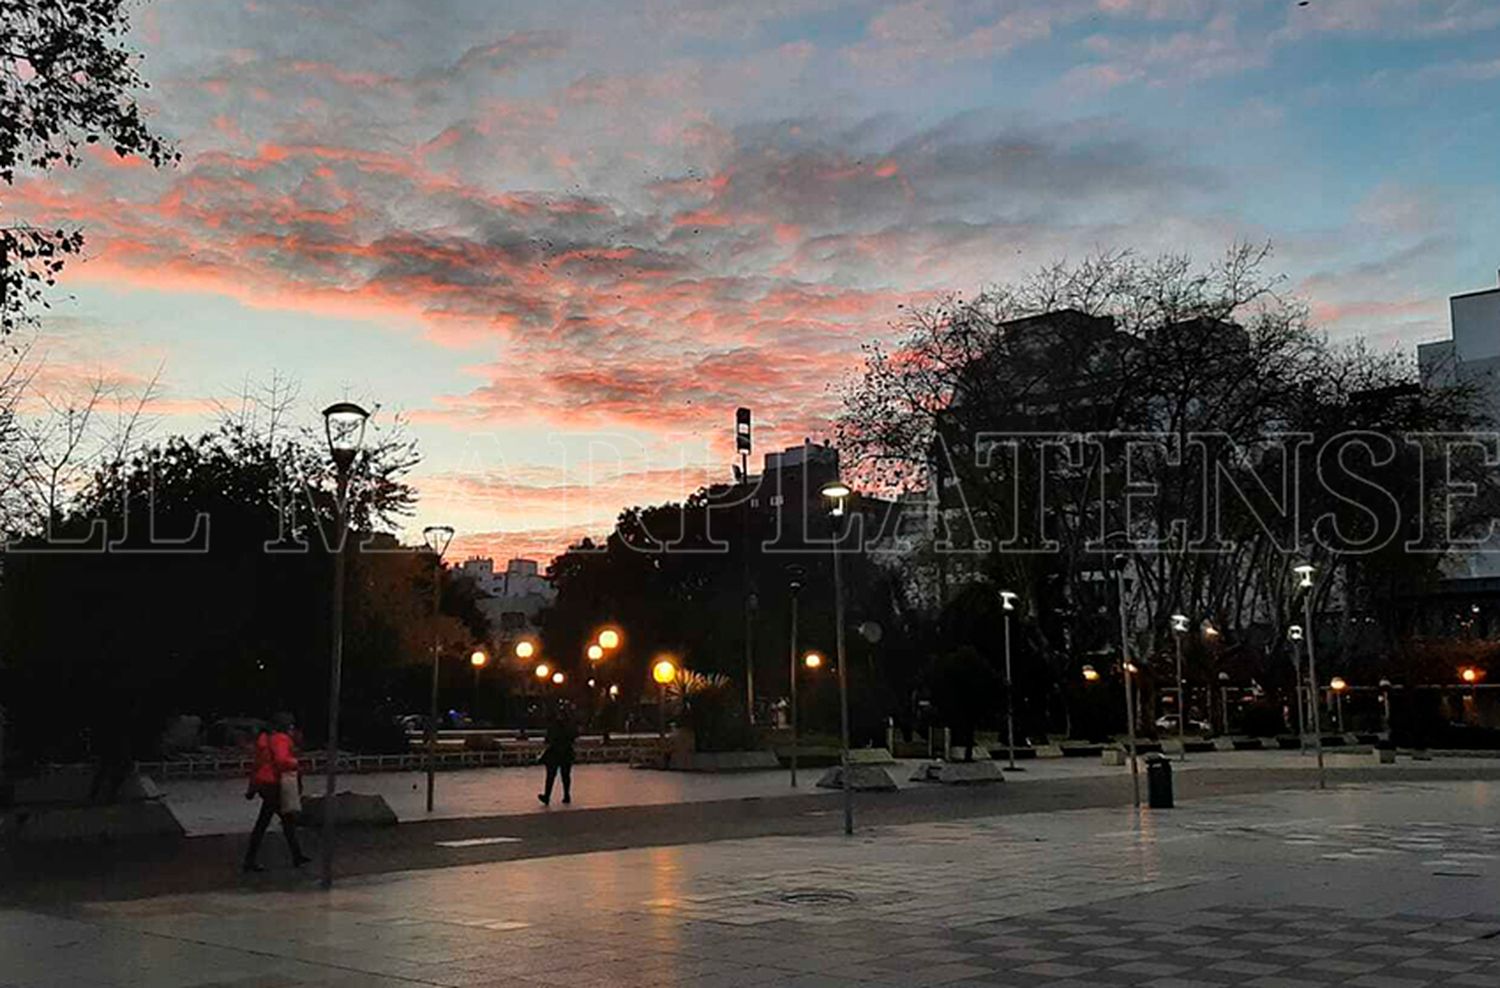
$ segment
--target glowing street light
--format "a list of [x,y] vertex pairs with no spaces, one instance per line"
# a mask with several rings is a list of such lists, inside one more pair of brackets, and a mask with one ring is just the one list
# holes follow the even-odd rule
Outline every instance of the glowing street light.
[[1016,771],[1015,756],[1013,690],[1011,647],[1011,615],[1014,611],[1018,593],[1002,589],[999,593],[1002,608],[1004,627],[1004,672],[1005,676],[1008,767],[1011,771]]
[[1100,678],[1100,673],[1091,665],[1084,665],[1081,670],[1082,676],[1085,681],[1090,683],[1097,682]]
[[849,753],[850,741],[845,642],[845,607],[841,572],[840,543],[848,528],[840,523],[845,514],[847,501],[852,494],[852,489],[843,481],[835,479],[822,486],[820,493],[829,503],[829,511],[833,529],[831,544],[835,605],[835,641],[841,717],[841,778],[843,794],[844,828],[846,835],[853,835],[853,808]]
[[586,651],[587,657],[590,662],[598,662],[604,658],[604,648],[598,643],[589,645]]
[[438,624],[443,567],[442,560],[454,536],[454,529],[446,524],[423,528],[423,540],[433,559],[433,582],[432,605],[433,632],[429,716],[427,723],[426,739],[427,759],[426,800],[427,812],[432,813],[434,806],[435,774],[440,666],[440,644]]
[[820,653],[813,651],[806,654],[803,659],[803,663],[806,668],[810,670],[816,670],[821,668],[824,664],[824,658]]
[[1347,682],[1342,677],[1336,676],[1330,680],[1329,686],[1335,697],[1335,707],[1338,731],[1343,734],[1344,720],[1342,713],[1343,694],[1348,688]]
[[1467,684],[1471,685],[1476,683],[1480,677],[1477,669],[1471,666],[1461,668],[1460,678]]
[[1293,566],[1292,571],[1298,578],[1298,588],[1303,591],[1305,638],[1308,663],[1308,681],[1310,688],[1312,727],[1318,766],[1318,789],[1326,789],[1326,781],[1320,719],[1320,695],[1316,670],[1315,650],[1314,613],[1313,609],[1315,590],[1314,578],[1315,568],[1311,563],[1303,562]]
[[523,639],[514,644],[514,653],[516,657],[523,660],[532,658],[537,648],[531,640]]
[[551,677],[552,671],[549,665],[545,663],[540,663],[535,667],[534,672],[537,679],[542,680],[546,680]]
[[322,887],[332,887],[335,832],[333,811],[337,779],[338,738],[342,667],[345,567],[345,547],[348,525],[348,497],[351,468],[362,445],[369,413],[357,404],[345,401],[332,404],[323,410],[327,442],[336,473],[334,567],[326,785],[322,831]]
[[617,684],[611,684],[608,688],[608,694],[611,699],[617,698],[619,694],[619,688]]
[[1170,618],[1176,649],[1177,702],[1177,712],[1179,725],[1180,759],[1186,761],[1186,745],[1185,732],[1187,716],[1186,709],[1183,652],[1184,637],[1189,627],[1189,619],[1185,614],[1175,613]]
[[666,715],[667,687],[677,679],[679,669],[676,663],[671,657],[661,656],[652,666],[652,678],[659,688],[659,736],[665,739],[666,731]]
[[566,677],[564,673],[559,671],[553,673],[551,680],[554,685],[562,685],[565,681]]
[[598,646],[606,650],[612,650],[619,647],[621,640],[621,636],[617,629],[611,628],[606,628],[599,632],[597,640]]

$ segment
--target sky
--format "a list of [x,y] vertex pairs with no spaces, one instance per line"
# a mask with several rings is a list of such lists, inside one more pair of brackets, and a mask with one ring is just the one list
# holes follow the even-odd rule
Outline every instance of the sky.
[[1402,349],[1447,336],[1447,296],[1494,285],[1500,252],[1500,3],[1488,0],[949,0],[888,4],[811,0],[557,0],[509,3],[496,0],[155,0],[135,8],[131,42],[142,54],[151,124],[178,142],[182,162],[162,172],[100,151],[75,170],[24,179],[4,199],[8,211],[85,229],[88,256],[68,269],[32,352],[46,364],[40,384],[62,390],[101,374],[127,394],[156,380],[155,431],[196,432],[275,378],[297,382],[296,418],[315,424],[322,405],[348,396],[372,406],[383,429],[400,420],[421,445],[420,505],[409,526],[453,524],[456,552],[548,557],[581,535],[606,533],[620,507],[678,499],[709,479],[728,479],[735,406],[755,409],[757,454],[828,436],[840,385],[859,369],[862,343],[893,339],[905,305],[1021,278],[1045,264],[1106,249],[1189,253],[1208,263],[1236,240],[1274,242],[1273,266],[1331,337]]

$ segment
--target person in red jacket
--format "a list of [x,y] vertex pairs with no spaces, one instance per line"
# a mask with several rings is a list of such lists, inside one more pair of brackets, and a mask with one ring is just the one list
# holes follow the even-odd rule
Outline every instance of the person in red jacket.
[[263,871],[257,860],[260,846],[273,816],[278,817],[295,866],[299,867],[311,860],[302,853],[296,834],[295,823],[283,809],[282,790],[283,778],[298,772],[299,766],[291,733],[294,728],[293,718],[288,713],[278,713],[273,720],[273,729],[259,733],[255,744],[253,765],[246,793],[247,800],[260,796],[261,802],[258,816],[251,835],[243,866],[246,872]]

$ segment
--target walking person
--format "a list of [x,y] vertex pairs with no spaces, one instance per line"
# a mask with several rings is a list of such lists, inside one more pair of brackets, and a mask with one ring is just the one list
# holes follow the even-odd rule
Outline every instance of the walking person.
[[293,738],[294,722],[290,713],[278,713],[273,719],[272,729],[259,733],[255,743],[253,766],[246,793],[247,801],[259,796],[261,803],[258,816],[252,831],[243,866],[245,872],[263,871],[257,860],[261,844],[273,816],[279,817],[282,831],[292,856],[294,866],[300,867],[311,859],[302,853],[296,833],[296,817],[300,812],[300,776]]
[[571,769],[575,759],[575,745],[577,730],[569,707],[565,701],[559,701],[549,720],[546,736],[546,744],[540,759],[546,769],[544,792],[537,796],[542,805],[550,805],[555,782],[561,776],[563,792],[562,802],[568,805],[571,801]]

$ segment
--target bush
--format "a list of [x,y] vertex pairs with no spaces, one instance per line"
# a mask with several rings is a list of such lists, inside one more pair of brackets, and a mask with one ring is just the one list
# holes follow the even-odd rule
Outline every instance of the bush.
[[746,750],[755,747],[755,736],[746,723],[736,684],[726,676],[716,674],[705,675],[684,671],[668,691],[681,710],[680,724],[694,732],[695,748],[700,752]]

